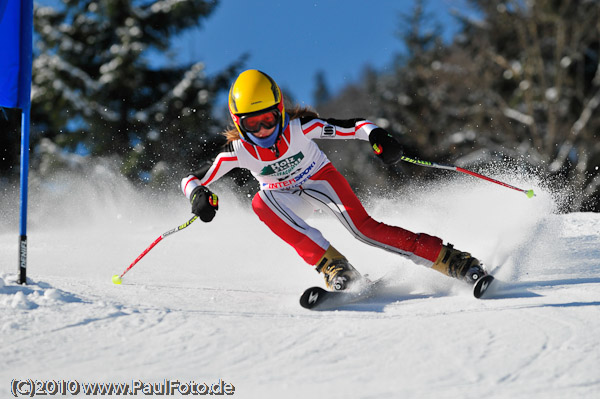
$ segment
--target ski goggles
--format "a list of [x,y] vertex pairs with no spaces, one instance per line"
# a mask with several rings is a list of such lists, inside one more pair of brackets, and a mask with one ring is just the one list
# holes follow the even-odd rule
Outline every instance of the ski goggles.
[[256,114],[245,115],[240,117],[240,125],[244,131],[252,134],[260,132],[261,126],[266,129],[270,129],[276,126],[280,122],[281,118],[281,114],[279,110],[275,108]]

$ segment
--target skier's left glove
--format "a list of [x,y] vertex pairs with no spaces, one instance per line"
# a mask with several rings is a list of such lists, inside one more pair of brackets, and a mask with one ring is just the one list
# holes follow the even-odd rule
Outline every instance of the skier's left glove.
[[378,127],[370,131],[369,140],[375,153],[385,164],[389,165],[397,163],[401,158],[403,154],[401,144],[397,138],[382,128]]
[[210,222],[215,216],[218,209],[218,198],[216,194],[212,193],[209,189],[204,186],[198,186],[191,192],[190,199],[192,206],[192,213],[198,216],[203,222]]

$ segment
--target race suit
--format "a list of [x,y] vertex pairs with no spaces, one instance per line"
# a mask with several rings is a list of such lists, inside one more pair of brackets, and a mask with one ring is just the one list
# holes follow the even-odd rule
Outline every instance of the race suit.
[[181,187],[188,200],[194,188],[200,185],[207,186],[236,167],[248,169],[260,184],[260,190],[254,197],[252,203],[253,210],[264,223],[278,236],[293,247],[304,260],[311,265],[316,265],[330,245],[320,231],[306,223],[305,219],[317,209],[330,210],[354,237],[367,244],[409,257],[416,263],[430,267],[436,260],[442,248],[442,239],[422,233],[417,234],[404,229],[378,222],[369,216],[344,177],[335,168],[312,139],[355,139],[368,140],[369,133],[378,126],[367,120],[362,119],[342,120],[304,117],[291,120],[273,148],[266,149],[238,139],[226,145],[223,151],[214,160],[210,166],[188,176],[182,180]]

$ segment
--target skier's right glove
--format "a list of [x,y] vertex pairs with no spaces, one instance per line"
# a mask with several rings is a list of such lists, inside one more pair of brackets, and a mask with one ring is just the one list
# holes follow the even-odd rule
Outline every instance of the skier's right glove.
[[197,186],[192,192],[190,196],[190,201],[192,205],[192,213],[198,216],[203,222],[210,222],[215,216],[218,209],[218,198],[216,194],[212,193],[209,189],[204,186]]
[[375,153],[385,164],[389,165],[397,163],[402,157],[403,153],[401,145],[397,138],[382,128],[378,127],[370,131],[369,140]]

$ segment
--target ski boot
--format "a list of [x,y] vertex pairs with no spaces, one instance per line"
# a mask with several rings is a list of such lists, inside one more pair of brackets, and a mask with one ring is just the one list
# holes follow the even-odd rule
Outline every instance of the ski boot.
[[316,269],[318,273],[323,272],[326,285],[330,290],[337,291],[345,290],[358,282],[363,280],[364,278],[347,260],[344,256],[337,251],[334,247],[330,245],[326,252],[317,264]]
[[462,280],[470,284],[473,284],[487,273],[479,261],[468,253],[457,250],[453,248],[452,244],[448,244],[443,246],[438,258],[432,267],[434,269],[448,276]]

